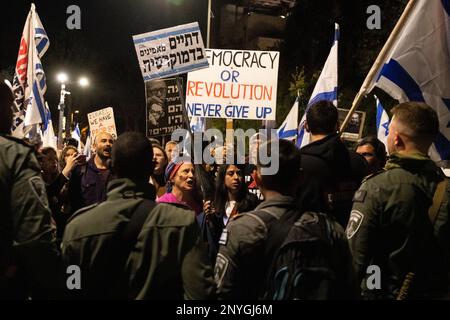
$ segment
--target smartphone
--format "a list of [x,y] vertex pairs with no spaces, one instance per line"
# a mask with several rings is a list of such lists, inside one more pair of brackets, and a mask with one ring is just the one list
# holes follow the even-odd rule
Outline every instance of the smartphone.
[[86,155],[82,154],[79,154],[75,157],[80,160],[80,164],[82,164],[82,165],[86,163]]

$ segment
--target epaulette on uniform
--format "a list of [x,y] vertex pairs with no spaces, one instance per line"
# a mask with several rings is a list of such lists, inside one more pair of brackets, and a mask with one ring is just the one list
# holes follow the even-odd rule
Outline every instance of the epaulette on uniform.
[[387,171],[387,170],[383,168],[383,169],[380,170],[374,173],[370,174],[363,179],[362,182],[363,183],[370,179],[371,179],[376,176]]
[[71,215],[67,221],[67,223],[68,223],[78,216],[92,209],[100,204],[101,203],[95,203],[77,210],[76,212]]
[[6,139],[11,141],[16,142],[26,147],[33,149],[33,145],[30,143],[22,139],[20,139],[16,137],[9,135],[1,134],[0,136]]
[[238,214],[234,215],[233,217],[231,217],[229,221],[234,221],[242,217],[243,216],[245,215],[243,214]]

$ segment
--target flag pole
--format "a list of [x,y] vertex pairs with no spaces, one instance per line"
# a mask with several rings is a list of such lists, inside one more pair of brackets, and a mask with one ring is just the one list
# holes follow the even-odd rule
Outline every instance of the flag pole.
[[192,139],[192,131],[191,131],[189,118],[187,113],[186,108],[184,93],[181,77],[180,76],[176,76],[176,79],[178,91],[179,93],[182,106],[182,112],[186,128],[186,129],[191,137]]
[[349,111],[345,119],[340,128],[340,133],[343,132],[351,116],[360,104],[362,100],[367,93],[368,88],[373,79],[376,75],[381,65],[385,60],[395,40],[396,41],[399,34],[402,31],[405,24],[410,15],[418,1],[419,0],[410,0],[405,8],[405,9],[378,56],[372,67],[366,77],[359,91],[355,97],[353,101],[352,106]]

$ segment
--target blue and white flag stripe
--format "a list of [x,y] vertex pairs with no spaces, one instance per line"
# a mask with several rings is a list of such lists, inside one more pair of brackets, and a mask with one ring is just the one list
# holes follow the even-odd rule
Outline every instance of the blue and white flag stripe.
[[322,100],[331,101],[337,108],[337,101],[338,93],[337,95],[338,81],[338,43],[340,34],[339,25],[335,23],[334,41],[327,59],[317,82],[307,106],[304,114],[298,126],[297,145],[300,148],[310,143],[310,134],[305,131],[304,124],[306,120],[306,113],[311,106],[315,103]]
[[[11,130],[13,135],[20,138],[24,137],[30,130],[33,125],[45,123],[46,117],[46,111],[44,95],[47,88],[45,75],[41,61],[41,59],[50,45],[48,37],[33,4],[32,3],[31,8],[26,20],[21,39],[21,43],[19,51],[13,83],[13,89],[15,96],[13,111],[13,124]],[[30,132],[38,132],[34,130]]]
[[387,150],[387,137],[389,132],[389,128],[390,120],[388,115],[378,98],[374,95],[374,97],[376,100],[376,109],[377,107],[376,118],[377,137],[385,146]]
[[76,125],[73,132],[72,130],[71,137],[78,141],[78,148],[77,148],[79,153],[81,153],[82,150],[81,145],[81,134],[78,123]]
[[439,118],[439,133],[430,151],[431,158],[436,161],[443,160],[450,160],[450,60],[450,0],[435,0],[431,1],[416,1],[415,5],[392,45],[388,50],[385,60],[381,64],[368,88],[368,92],[376,86],[382,89],[400,102],[411,101],[425,102],[435,110]]
[[42,139],[43,147],[51,147],[56,150],[57,150],[56,136],[55,136],[53,127],[52,123],[51,112],[46,102],[45,114],[45,118],[43,123],[42,132]]
[[280,139],[293,140],[296,138],[298,129],[298,106],[299,102],[297,97],[289,113],[284,121],[280,127],[277,131],[278,138]]

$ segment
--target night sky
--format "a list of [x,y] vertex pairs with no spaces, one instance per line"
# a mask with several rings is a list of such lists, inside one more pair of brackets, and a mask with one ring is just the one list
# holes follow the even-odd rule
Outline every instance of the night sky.
[[[77,120],[87,125],[86,113],[108,106],[114,107],[119,131],[145,127],[144,112],[145,105],[144,86],[132,40],[132,35],[148,32],[191,22],[199,22],[205,44],[206,40],[207,0],[93,0],[89,1],[63,0],[35,0],[37,12],[50,39],[50,46],[42,60],[47,79],[48,90],[45,96],[53,115],[54,123],[57,123],[57,105],[59,101],[59,84],[56,80],[56,74],[63,69],[74,82],[81,76],[88,76],[92,85],[86,89],[80,89],[76,83],[68,84],[68,90],[72,92],[67,102],[69,106],[82,112],[82,117]],[[1,6],[0,71],[5,75],[13,75],[18,53],[20,38],[32,1],[15,0],[10,2],[2,2]],[[81,30],[68,30],[65,23],[70,15],[65,12],[70,5],[78,5],[81,10]]]

